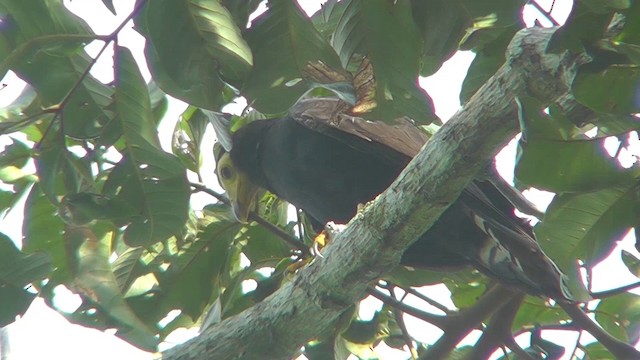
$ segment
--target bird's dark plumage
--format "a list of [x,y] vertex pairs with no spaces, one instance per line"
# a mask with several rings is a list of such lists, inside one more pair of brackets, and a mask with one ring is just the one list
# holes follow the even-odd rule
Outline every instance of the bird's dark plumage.
[[[228,155],[239,175],[248,177],[253,184],[270,191],[301,209],[319,225],[329,222],[346,223],[356,214],[358,204],[364,204],[385,190],[412,158],[404,151],[399,151],[380,142],[325,126],[320,132],[290,117],[253,122],[238,130],[232,137],[233,148]],[[560,300],[570,300],[570,295],[562,282],[563,275],[539,247],[534,239],[528,224],[514,215],[511,203],[488,182],[474,181],[467,187],[458,200],[445,211],[437,222],[406,251],[401,260],[403,265],[421,268],[444,269],[470,265],[501,282],[513,285],[533,294],[550,296]]]

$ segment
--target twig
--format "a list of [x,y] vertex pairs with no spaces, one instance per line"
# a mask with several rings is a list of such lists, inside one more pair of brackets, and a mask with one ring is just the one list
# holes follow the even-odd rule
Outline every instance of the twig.
[[461,311],[455,315],[451,315],[446,318],[446,326],[442,329],[444,332],[443,336],[426,351],[421,355],[420,360],[433,359],[442,359],[446,357],[467,334],[471,331],[483,320],[500,309],[521,292],[501,285],[496,285],[490,289],[471,307]]
[[[306,244],[287,233],[252,211],[249,214],[249,220],[254,221],[286,242],[289,246],[302,252],[303,256],[306,257],[311,256],[311,252]],[[189,185],[197,191],[206,193],[214,197],[223,203],[228,205],[230,204],[229,199],[225,197],[225,196],[214,191],[201,184],[193,183]]]
[[[397,307],[393,307],[393,312],[395,320],[399,327],[401,331],[403,339],[408,348],[411,355],[411,359],[414,360],[417,358],[417,352],[413,345],[413,341],[408,331],[401,312]],[[392,298],[396,298],[396,296],[394,288],[391,288],[390,290]],[[405,292],[404,297],[408,294]]]
[[438,327],[438,328],[443,329],[446,327],[446,322],[447,320],[445,316],[437,315],[433,314],[417,309],[405,304],[398,300],[379,291],[372,287],[367,288],[367,293],[372,296],[380,300],[384,303],[399,310]]
[[621,294],[640,287],[640,282],[636,282],[636,283],[629,284],[624,286],[608,290],[597,292],[591,293],[591,297],[594,299],[601,299],[610,297]]
[[449,314],[453,311],[440,303],[428,297],[416,290],[412,288],[408,287],[399,287],[401,288],[406,292],[416,297],[443,312],[446,314]]
[[[480,359],[487,359],[499,347],[503,344],[509,345],[507,339],[514,339],[511,331],[511,327],[517,313],[524,298],[524,294],[519,294],[513,298],[493,315],[487,327],[478,341],[474,346],[472,351],[467,356],[467,360]],[[534,359],[525,352],[522,359]],[[511,349],[516,353],[519,346],[515,349]]]
[[640,352],[635,349],[629,344],[620,341],[612,336],[588,317],[584,311],[574,304],[558,303],[580,328],[588,332],[595,338],[617,358],[622,359],[640,359]]
[[[535,0],[533,1],[528,2],[533,6],[550,21],[553,25],[554,26],[559,26],[561,25],[551,14],[552,9],[553,11],[553,4],[550,11],[548,11],[544,10]],[[554,3],[555,5],[555,0]]]

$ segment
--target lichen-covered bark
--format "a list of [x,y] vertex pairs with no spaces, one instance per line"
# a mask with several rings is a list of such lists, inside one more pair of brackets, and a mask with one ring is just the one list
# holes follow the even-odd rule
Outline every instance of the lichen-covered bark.
[[332,326],[344,310],[365,295],[366,287],[397,264],[403,251],[421,234],[427,230],[474,176],[518,131],[516,107],[514,101],[517,96],[525,94],[550,102],[565,94],[575,74],[576,68],[586,57],[573,54],[545,54],[544,50],[553,30],[534,28],[520,31],[509,46],[507,61],[497,72],[450,121],[443,126],[388,189],[356,216],[345,230],[323,251],[324,257],[315,259],[313,263],[299,271],[290,282],[259,304],[204,331],[200,336],[163,353],[163,359],[288,359],[306,342]]

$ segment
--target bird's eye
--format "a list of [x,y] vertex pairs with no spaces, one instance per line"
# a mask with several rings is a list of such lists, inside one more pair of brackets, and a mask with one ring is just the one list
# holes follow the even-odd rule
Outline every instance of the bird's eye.
[[220,175],[223,179],[228,180],[233,176],[233,172],[230,167],[222,167],[220,170]]

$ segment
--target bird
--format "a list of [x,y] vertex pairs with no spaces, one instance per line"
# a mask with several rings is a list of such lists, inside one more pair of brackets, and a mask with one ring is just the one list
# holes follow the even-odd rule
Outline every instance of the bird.
[[[248,222],[249,214],[256,206],[258,194],[264,189],[304,211],[317,232],[328,222],[345,224],[356,214],[359,206],[372,200],[389,186],[417,153],[428,137],[408,119],[403,118],[394,125],[347,116],[341,124],[331,123],[340,109],[340,100],[318,98],[301,101],[284,117],[252,121],[230,135],[230,149],[219,158],[216,171],[222,187],[226,190],[235,218],[242,223]],[[527,221],[516,216],[513,205],[491,182],[478,179],[471,182],[435,223],[410,246],[401,258],[400,264],[412,268],[447,270],[471,266],[499,282],[519,289],[531,295],[549,297],[557,301],[572,302],[573,298],[566,282],[566,277],[554,262],[540,248]]]

